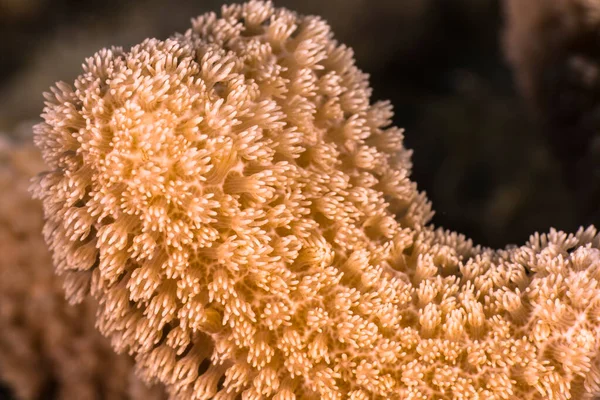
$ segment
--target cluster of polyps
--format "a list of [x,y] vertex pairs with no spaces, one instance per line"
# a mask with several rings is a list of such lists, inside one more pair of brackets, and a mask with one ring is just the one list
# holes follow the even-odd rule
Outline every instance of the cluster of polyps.
[[[327,24],[319,18],[301,16],[266,2],[252,1],[243,5],[224,6],[220,18],[211,13],[194,20],[192,30],[164,41],[149,39],[127,52],[117,48],[102,51],[90,58],[73,86],[59,83],[47,97],[43,123],[37,126],[36,140],[50,169],[37,182],[36,195],[43,199],[47,218],[45,234],[72,301],[91,293],[99,300],[98,324],[117,349],[132,352],[145,376],[166,383],[174,397],[197,399],[320,398],[326,399],[539,398],[561,399],[598,392],[600,328],[595,311],[599,290],[588,280],[571,278],[583,274],[597,282],[599,236],[592,229],[567,238],[557,232],[533,242],[527,247],[497,252],[474,247],[463,237],[426,226],[431,214],[428,203],[410,179],[410,152],[403,148],[402,131],[391,125],[392,110],[388,102],[371,103],[367,77],[354,64],[351,49],[335,42]],[[583,342],[573,350],[559,344],[566,336]]]

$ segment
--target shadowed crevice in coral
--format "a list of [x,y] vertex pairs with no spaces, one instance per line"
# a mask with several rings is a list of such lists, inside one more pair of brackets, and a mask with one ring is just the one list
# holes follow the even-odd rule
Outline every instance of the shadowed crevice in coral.
[[600,224],[600,133],[600,24],[598,3],[579,0],[564,0],[553,2],[518,0],[503,0],[506,15],[504,39],[506,56],[512,67],[523,97],[541,129],[541,133],[545,138],[559,168],[559,176],[573,198],[571,207],[578,222]]
[[3,400],[16,400],[16,398],[13,393],[8,386],[4,384],[0,384],[0,399]]

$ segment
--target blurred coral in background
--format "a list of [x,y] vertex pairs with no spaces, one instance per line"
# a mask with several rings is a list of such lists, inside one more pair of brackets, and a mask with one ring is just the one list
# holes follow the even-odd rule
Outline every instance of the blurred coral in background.
[[578,218],[596,221],[600,219],[600,128],[600,2],[593,0],[558,0],[554,1],[532,0],[506,0],[507,29],[504,37],[507,56],[514,70],[516,80],[548,143],[567,187],[579,209]]
[[135,377],[132,361],[125,355],[116,355],[105,338],[95,330],[96,305],[91,300],[76,306],[70,306],[65,299],[62,279],[55,276],[50,255],[45,246],[42,234],[42,209],[38,201],[32,200],[27,190],[32,176],[41,171],[43,165],[28,136],[24,138],[0,138],[0,252],[0,360],[0,378],[3,384],[8,386],[19,399],[90,399],[95,398],[118,399],[160,399],[165,397],[160,388],[149,389]]

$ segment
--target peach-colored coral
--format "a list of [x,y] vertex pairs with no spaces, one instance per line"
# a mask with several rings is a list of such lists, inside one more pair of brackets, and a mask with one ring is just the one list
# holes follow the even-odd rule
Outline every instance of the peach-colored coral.
[[67,305],[62,288],[62,280],[54,275],[50,255],[45,246],[41,231],[43,225],[42,208],[38,201],[31,200],[27,190],[30,178],[44,168],[41,159],[33,145],[11,142],[4,140],[0,143],[0,231],[0,275],[0,379],[21,399],[37,399],[53,397],[59,399],[91,399],[100,397],[109,399],[159,399],[164,397],[160,389],[148,389],[134,375],[132,362],[127,356],[115,356],[108,341],[94,329],[96,307],[91,298],[76,306]]
[[90,293],[99,300],[98,324],[117,349],[132,352],[144,376],[167,384],[174,398],[199,399],[373,399],[552,399],[587,398],[600,392],[599,256],[600,238],[592,227],[570,236],[557,232],[533,237],[528,245],[497,252],[473,246],[465,237],[427,226],[431,213],[428,202],[410,179],[410,152],[403,147],[402,130],[391,126],[392,107],[386,102],[371,103],[367,76],[354,65],[351,49],[337,43],[325,22],[317,17],[304,17],[266,2],[251,1],[242,5],[224,6],[220,18],[211,13],[193,20],[193,29],[164,41],[149,39],[128,51],[118,48],[102,50],[85,62],[83,74],[72,85],[60,83],[47,95],[44,122],[36,127],[36,141],[49,168],[37,181],[35,194],[43,200],[46,218],[45,235],[71,300],[80,301]]

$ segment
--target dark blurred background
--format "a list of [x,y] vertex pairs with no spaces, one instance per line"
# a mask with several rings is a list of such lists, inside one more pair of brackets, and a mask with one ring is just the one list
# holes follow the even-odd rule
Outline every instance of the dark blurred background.
[[[515,87],[514,80],[502,52],[503,13],[498,0],[278,0],[275,5],[292,8],[303,14],[319,14],[329,21],[338,39],[354,48],[358,65],[371,76],[375,99],[390,99],[395,108],[395,124],[406,128],[406,146],[414,150],[414,178],[432,201],[436,214],[433,223],[465,234],[481,245],[500,247],[510,243],[523,243],[533,231],[548,231],[551,226],[572,232],[579,226],[600,222],[597,203],[579,195],[564,167],[567,158],[554,151],[542,126],[527,110]],[[188,28],[190,18],[220,7],[222,0],[184,0],[94,1],[72,0],[0,0],[0,131],[4,134],[23,134],[37,121],[42,107],[42,92],[57,80],[72,81],[79,72],[83,59],[102,47],[111,45],[132,46],[147,37],[165,38],[174,32],[182,32]]]

